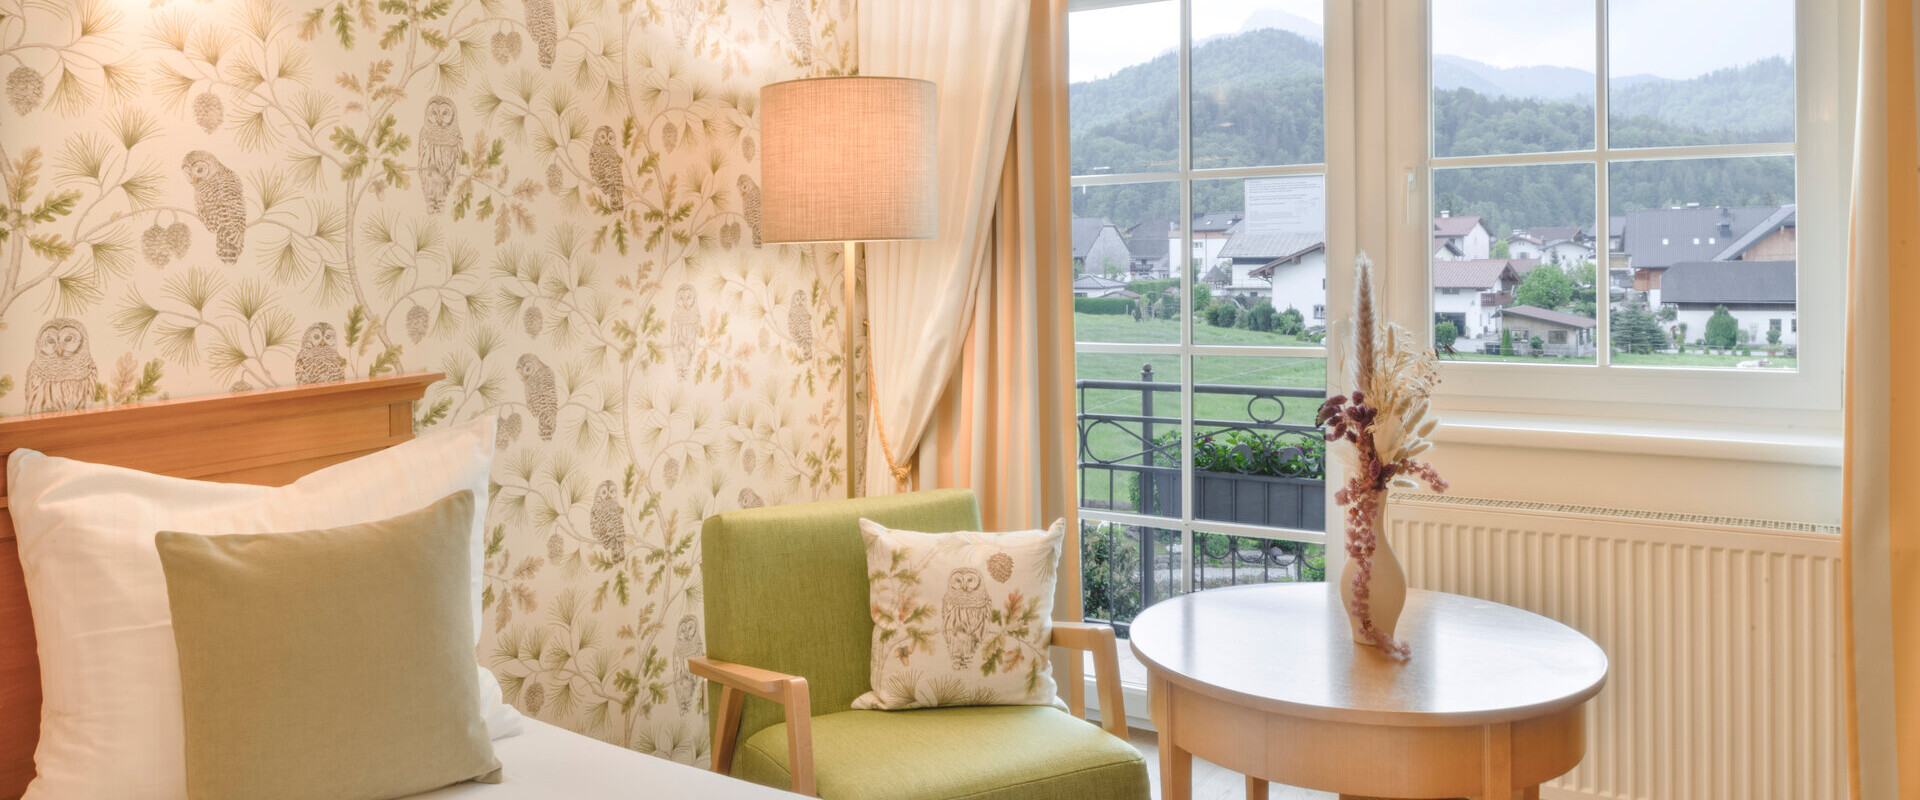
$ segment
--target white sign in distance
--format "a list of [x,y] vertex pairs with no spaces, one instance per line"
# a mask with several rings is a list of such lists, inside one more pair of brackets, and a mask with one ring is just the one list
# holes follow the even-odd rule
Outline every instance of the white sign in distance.
[[1246,179],[1244,183],[1245,211],[1243,230],[1250,234],[1306,234],[1325,235],[1325,175],[1299,175]]

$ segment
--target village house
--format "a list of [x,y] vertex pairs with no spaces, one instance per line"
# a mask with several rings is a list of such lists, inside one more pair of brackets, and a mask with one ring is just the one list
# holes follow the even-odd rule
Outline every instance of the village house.
[[1176,252],[1179,233],[1176,220],[1165,218],[1156,218],[1137,224],[1127,232],[1126,243],[1130,253],[1129,272],[1133,279],[1160,279],[1172,277],[1170,253]]
[[1759,261],[1737,261],[1685,262],[1671,265],[1663,276],[1661,293],[1663,302],[1674,307],[1677,314],[1672,330],[1684,323],[1688,343],[1699,341],[1706,335],[1708,321],[1717,307],[1725,307],[1745,333],[1749,344],[1757,349],[1768,345],[1768,330],[1780,330],[1779,345],[1797,348],[1796,262],[1791,260]]
[[1072,220],[1073,260],[1076,275],[1125,276],[1132,257],[1126,242],[1115,225],[1105,218],[1083,217]]
[[1442,242],[1453,245],[1451,249],[1459,253],[1459,259],[1480,260],[1491,258],[1492,230],[1481,216],[1453,216],[1447,211],[1442,211],[1440,215],[1433,219],[1432,235],[1436,243],[1436,250],[1444,248]]
[[1649,305],[1656,308],[1665,302],[1661,293],[1664,273],[1676,263],[1745,260],[1778,260],[1795,258],[1795,205],[1776,206],[1706,207],[1693,204],[1684,207],[1628,211],[1622,223],[1621,246],[1633,275],[1632,291],[1646,293]]
[[1494,314],[1500,307],[1512,302],[1512,291],[1523,279],[1524,273],[1538,265],[1538,261],[1508,259],[1440,260],[1433,265],[1433,310],[1435,323],[1451,321],[1461,337],[1471,340],[1484,340],[1497,337],[1499,332]]
[[1216,294],[1267,300],[1277,309],[1296,308],[1311,325],[1315,319],[1324,322],[1326,298],[1325,287],[1326,266],[1324,237],[1318,234],[1250,234],[1240,230],[1234,234],[1220,250],[1220,263],[1207,273]]
[[1073,296],[1077,298],[1094,298],[1117,297],[1132,299],[1140,296],[1128,290],[1126,282],[1097,275],[1088,274],[1077,277],[1073,283]]
[[[1497,309],[1494,313],[1503,340],[1510,333],[1515,354],[1561,357],[1586,357],[1594,354],[1596,320],[1587,317],[1524,305],[1518,305]],[[1542,341],[1537,349],[1531,342],[1535,337]]]
[[1577,226],[1551,226],[1514,230],[1506,240],[1509,257],[1533,259],[1541,262],[1566,266],[1584,261],[1592,262],[1594,255],[1591,233]]

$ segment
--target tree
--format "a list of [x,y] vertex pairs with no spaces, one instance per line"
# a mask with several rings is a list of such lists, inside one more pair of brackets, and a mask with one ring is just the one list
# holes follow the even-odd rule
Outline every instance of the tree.
[[1238,316],[1238,306],[1232,303],[1223,303],[1212,306],[1206,313],[1206,320],[1208,324],[1215,327],[1228,328],[1234,327]]
[[1197,280],[1192,284],[1193,298],[1193,309],[1195,313],[1204,313],[1213,302],[1212,287]]
[[1254,307],[1244,316],[1247,329],[1262,332],[1270,332],[1276,329],[1276,318],[1279,314],[1270,303],[1262,303]]
[[1304,315],[1295,307],[1289,306],[1286,310],[1280,313],[1276,319],[1273,330],[1284,335],[1297,336],[1305,330]]
[[1500,348],[1501,355],[1514,355],[1512,331],[1503,329],[1501,333]]
[[1492,244],[1490,248],[1490,257],[1494,259],[1506,259],[1511,258],[1511,250],[1509,242],[1504,239],[1496,239]]
[[1706,346],[1718,348],[1731,348],[1739,343],[1740,330],[1737,321],[1723,304],[1716,307],[1706,325],[1704,338]]
[[1538,336],[1533,336],[1529,342],[1533,356],[1538,357],[1544,355],[1545,345],[1544,340]]
[[1113,257],[1109,256],[1102,259],[1101,264],[1104,276],[1111,279],[1115,279],[1119,278],[1121,270],[1119,265]]
[[1574,287],[1566,272],[1554,265],[1540,265],[1528,273],[1514,293],[1514,303],[1546,309],[1556,309],[1571,302]]
[[1434,345],[1437,350],[1450,350],[1459,337],[1457,326],[1450,320],[1443,320],[1435,325],[1434,332]]
[[1653,316],[1646,311],[1645,305],[1617,306],[1610,315],[1610,334],[1613,348],[1618,351],[1632,353],[1648,353],[1664,348],[1666,344],[1665,334]]

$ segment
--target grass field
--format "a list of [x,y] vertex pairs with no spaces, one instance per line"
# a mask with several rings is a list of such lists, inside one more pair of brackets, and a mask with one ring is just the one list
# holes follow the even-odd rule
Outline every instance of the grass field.
[[[1317,388],[1325,387],[1325,361],[1321,358],[1223,356],[1202,356],[1193,358],[1195,384]],[[1140,381],[1143,364],[1152,364],[1155,382],[1168,384],[1166,391],[1153,391],[1153,416],[1180,419],[1180,360],[1177,356],[1083,353],[1076,356],[1076,379],[1086,380]],[[1286,398],[1283,410],[1271,400],[1257,400],[1249,410],[1248,396],[1195,394],[1197,420],[1251,421],[1254,417],[1310,426],[1320,401],[1316,398]],[[1142,424],[1130,423],[1102,423],[1091,428],[1086,446],[1093,456],[1112,459],[1141,452]],[[1143,393],[1137,390],[1088,390],[1083,391],[1084,413],[1144,415]],[[1110,496],[1118,506],[1126,506],[1134,475],[1094,469],[1083,474],[1082,497],[1105,503]],[[1080,341],[1089,341],[1086,331],[1129,331],[1154,324],[1177,341],[1178,329],[1172,321],[1136,322],[1127,317],[1075,314]],[[1315,346],[1294,338],[1234,329],[1210,329],[1216,333],[1241,335],[1242,341],[1212,343]],[[1157,436],[1177,427],[1177,422],[1156,424],[1152,433]],[[1137,457],[1124,463],[1143,463]]]
[[[1130,316],[1075,313],[1076,342],[1177,344],[1180,340],[1179,322],[1174,320],[1147,319],[1135,322]],[[1297,346],[1316,347],[1320,345],[1294,336],[1232,328],[1216,328],[1202,323],[1194,327],[1194,343],[1206,345],[1276,346]]]

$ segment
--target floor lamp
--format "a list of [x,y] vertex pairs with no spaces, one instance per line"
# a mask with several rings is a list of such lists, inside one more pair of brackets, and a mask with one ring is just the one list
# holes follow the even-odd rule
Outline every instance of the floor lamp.
[[846,330],[844,377],[849,496],[854,496],[856,439],[855,332],[852,313],[856,305],[856,242],[933,239],[937,234],[937,106],[935,83],[916,79],[860,76],[803,79],[765,85],[761,90],[762,182],[761,218],[764,244],[844,242]]

